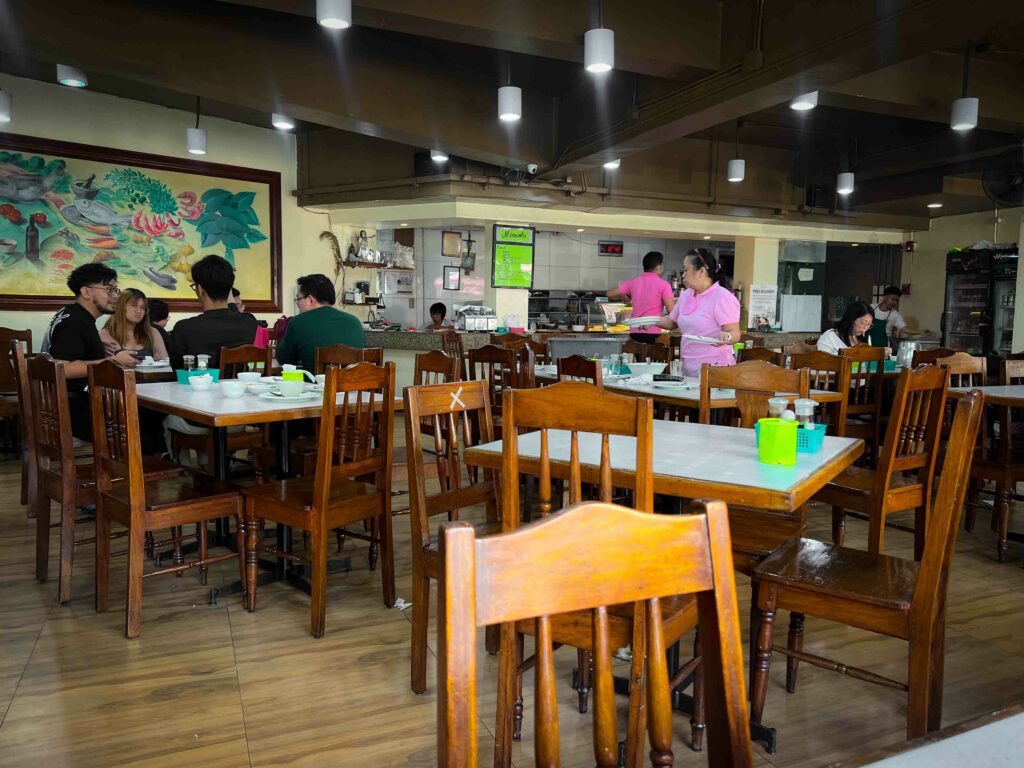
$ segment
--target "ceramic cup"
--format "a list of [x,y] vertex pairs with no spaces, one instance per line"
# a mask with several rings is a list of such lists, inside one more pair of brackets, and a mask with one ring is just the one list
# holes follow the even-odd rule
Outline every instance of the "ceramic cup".
[[222,395],[226,398],[237,398],[243,396],[245,392],[246,382],[237,380],[224,380],[219,383],[219,387]]
[[194,390],[201,391],[209,390],[212,386],[213,381],[210,375],[206,374],[206,375],[193,376],[189,378],[189,384]]
[[302,380],[296,381],[283,380],[279,383],[278,388],[281,394],[287,397],[295,397],[300,395],[304,392],[305,384]]
[[260,381],[262,375],[258,372],[239,372],[237,375],[237,379],[245,384],[254,383]]

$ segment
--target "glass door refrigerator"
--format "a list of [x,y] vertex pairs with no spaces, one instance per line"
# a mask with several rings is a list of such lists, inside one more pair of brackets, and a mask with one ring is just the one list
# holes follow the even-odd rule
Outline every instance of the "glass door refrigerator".
[[993,270],[994,282],[992,315],[993,319],[993,352],[1004,359],[1015,350],[1011,349],[1015,308],[1016,277],[1018,256],[1012,253],[997,253],[993,258]]
[[991,329],[992,324],[993,266],[991,253],[985,251],[962,251],[947,254],[945,305],[942,318],[943,346],[958,351],[963,351],[973,355],[987,354],[993,347]]

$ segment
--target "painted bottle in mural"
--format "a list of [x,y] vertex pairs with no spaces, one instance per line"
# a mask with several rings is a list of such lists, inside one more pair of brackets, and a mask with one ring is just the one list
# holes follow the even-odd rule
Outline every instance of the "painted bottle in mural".
[[25,234],[25,255],[28,260],[33,262],[38,261],[40,252],[39,232],[35,220],[31,218]]

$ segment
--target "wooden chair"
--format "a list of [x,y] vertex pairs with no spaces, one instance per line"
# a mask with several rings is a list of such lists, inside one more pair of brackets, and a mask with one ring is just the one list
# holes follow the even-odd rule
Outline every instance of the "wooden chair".
[[[125,636],[136,639],[141,633],[142,588],[143,577],[183,572],[194,567],[199,569],[201,585],[206,583],[208,565],[236,558],[240,576],[244,574],[241,500],[236,487],[205,474],[175,467],[173,472],[154,477],[145,471],[146,463],[141,454],[140,433],[134,371],[125,370],[110,360],[88,367],[97,495],[95,571],[95,606],[97,613],[108,608],[111,525],[114,521],[127,529],[128,552]],[[197,560],[144,574],[146,534],[161,529],[177,530],[194,522],[200,531]],[[237,552],[213,557],[208,556],[206,530],[208,521],[233,514],[238,522]]]
[[759,360],[768,362],[779,367],[785,367],[785,354],[762,347],[753,347],[740,349],[737,354],[737,362],[746,362],[752,360]]
[[950,355],[937,358],[933,361],[933,364],[948,371],[950,380],[949,387],[974,387],[987,385],[987,363],[986,358],[979,356],[972,356],[965,352],[957,352]]
[[459,360],[461,365],[462,373],[461,377],[464,381],[468,379],[468,374],[466,356],[462,335],[453,329],[448,329],[440,334],[441,338],[441,350],[447,354]]
[[670,344],[666,345],[656,343],[647,345],[647,358],[652,362],[662,362],[666,364],[671,364],[677,358],[676,354],[678,347]]
[[[501,527],[497,511],[496,472],[484,471],[468,474],[468,484],[463,483],[462,456],[468,447],[493,441],[493,427],[485,382],[477,381],[447,383],[410,387],[404,391],[406,444],[411,456],[409,489],[411,498],[410,519],[412,534],[412,598],[411,689],[421,695],[426,689],[427,633],[429,616],[430,580],[440,578],[441,567],[436,536],[430,534],[431,517],[444,513],[450,520],[459,518],[459,510],[480,504],[485,506],[486,519],[476,527],[481,534],[498,532]],[[429,423],[432,440],[425,445],[423,429],[415,426]],[[440,479],[437,493],[427,493],[427,481]],[[426,450],[433,450],[436,466],[425,461]]]
[[809,343],[805,342],[797,342],[784,346],[783,350],[783,354],[789,355],[796,354],[805,354],[817,351],[817,347],[815,343]]
[[955,351],[951,349],[940,347],[924,350],[915,350],[912,357],[912,367],[916,367],[923,364],[933,364],[936,360],[954,355]]
[[488,398],[491,403],[494,425],[500,424],[502,409],[501,395],[505,389],[514,387],[518,374],[515,349],[490,344],[468,352],[468,380],[479,380],[486,381],[488,386]]
[[491,333],[489,340],[490,344],[501,346],[504,346],[510,343],[526,340],[532,338],[526,335],[507,332],[508,333],[501,334]]
[[382,367],[384,363],[384,351],[382,347],[356,348],[341,344],[316,348],[313,374],[320,375],[328,364],[343,367],[360,362],[368,362]]
[[633,354],[636,361],[641,362],[646,361],[648,353],[648,344],[629,339],[623,343],[621,350],[622,354]]
[[[22,409],[17,395],[18,387],[17,373],[11,353],[11,343],[17,341],[26,345],[26,355],[32,355],[32,334],[30,330],[21,331],[0,327],[0,426],[0,449],[12,452],[19,451],[24,455],[24,444],[22,434],[26,429],[22,416]],[[22,503],[26,503],[27,497],[26,476],[23,469],[22,482]]]
[[603,386],[602,367],[601,360],[591,360],[580,355],[572,355],[558,360],[556,364],[557,376],[559,381],[566,381],[570,380],[587,382],[599,386]]
[[[569,505],[583,501],[583,482],[591,483],[600,501],[611,502],[613,491],[609,452],[610,435],[622,435],[636,438],[635,477],[632,490],[634,507],[644,512],[653,511],[652,401],[613,394],[593,385],[572,380],[535,390],[512,390],[505,393],[504,422],[502,426],[503,454],[502,478],[518,478],[521,472],[518,444],[522,432],[540,430],[538,509],[541,516],[547,516],[555,506],[549,447],[552,429],[568,432],[570,477],[565,482]],[[522,673],[532,665],[532,660],[523,660],[524,636],[536,632],[533,621],[520,621],[514,625],[502,625],[498,707],[496,765],[508,766],[511,740],[518,740],[522,717]],[[576,686],[580,713],[587,711],[590,683],[590,656],[605,649],[593,645],[590,615],[578,612],[553,618],[551,628],[554,641],[577,649],[579,675]],[[673,597],[662,600],[662,616],[668,631],[666,642],[672,645],[696,623],[695,605],[690,597]],[[600,469],[592,476],[582,477],[579,465],[578,433],[600,433],[602,447]],[[623,604],[609,609],[613,649],[629,644],[634,636],[633,604]],[[502,482],[502,530],[509,531],[519,526],[520,502],[519,483],[506,481]],[[696,669],[694,699],[699,703],[701,672],[697,664],[688,664],[672,681],[673,690]],[[699,750],[703,731],[703,713],[698,703],[691,721],[694,748]],[[634,649],[633,681],[643,677],[642,656]],[[640,686],[634,685],[631,694],[631,712],[643,701]],[[506,715],[515,690],[513,717]],[[639,733],[643,727],[633,723],[629,733]],[[637,764],[635,759],[627,758],[627,765]]]
[[[808,369],[809,385],[811,389],[848,393],[850,387],[851,363],[848,358],[819,351],[789,355],[789,368],[794,369]],[[829,433],[835,436],[845,436],[847,421],[848,398],[844,398],[830,405],[830,426]]]
[[453,382],[461,379],[462,367],[461,360],[439,350],[435,350],[425,353],[415,355],[413,382],[418,386]]
[[272,351],[268,348],[261,348],[254,345],[243,345],[235,347],[222,347],[219,354],[220,379],[236,378],[238,373],[250,370],[257,370],[269,376],[272,365]]
[[807,370],[789,370],[761,360],[753,360],[731,366],[714,366],[706,363],[702,368],[699,407],[699,422],[705,424],[711,424],[711,389],[716,388],[734,389],[738,416],[737,426],[752,428],[758,419],[768,416],[768,400],[778,392],[794,393],[805,398],[809,396],[809,379]]
[[[840,546],[844,543],[846,513],[852,510],[869,521],[868,545],[871,552],[882,553],[885,526],[889,525],[915,533],[915,560],[923,554],[932,493],[932,485],[940,442],[942,414],[949,381],[943,370],[934,366],[923,366],[916,370],[905,369],[900,375],[877,470],[851,466],[814,495],[814,500],[833,506],[833,541]],[[914,529],[887,523],[885,518],[893,513],[916,509]],[[916,476],[906,477],[911,471]]]
[[[908,693],[907,738],[914,738],[941,727],[946,593],[973,448],[983,412],[982,394],[973,392],[958,403],[953,432],[947,452],[923,556],[920,563],[801,538],[789,541],[757,568],[755,575],[760,583],[761,620],[756,653],[757,669],[752,694],[752,718],[760,722],[767,691],[769,667],[773,649],[787,656],[787,691],[795,691],[799,661],[808,663]],[[803,651],[803,623],[806,614],[909,641],[908,680],[904,683]],[[773,623],[778,610],[791,611],[787,648],[773,646]]]
[[22,341],[12,339],[9,343],[11,361],[15,374],[15,384],[19,411],[22,465],[21,472],[21,504],[26,505],[28,518],[34,517],[36,512],[37,474],[37,455],[34,429],[33,412],[30,393],[27,364],[27,352]]
[[851,379],[845,436],[863,439],[867,450],[870,454],[870,467],[877,467],[879,455],[879,444],[881,433],[881,419],[884,394],[884,371],[885,349],[862,344],[855,347],[840,349],[840,356],[851,360]]
[[[282,480],[242,489],[245,501],[247,609],[255,611],[259,553],[264,552],[310,565],[311,630],[314,637],[321,637],[325,630],[327,560],[329,531],[369,519],[373,521],[368,534],[344,528],[344,535],[379,545],[385,607],[395,603],[394,559],[391,514],[391,474],[395,371],[393,362],[379,367],[366,362],[341,369],[330,365],[326,371],[315,476]],[[311,551],[308,558],[260,546],[258,527],[263,520],[272,520],[310,533]],[[343,394],[342,404],[336,404],[337,394]]]
[[[47,581],[48,572],[51,500],[60,505],[60,557],[58,599],[61,604],[69,603],[71,594],[74,547],[93,542],[92,538],[76,541],[76,508],[96,503],[97,474],[93,462],[78,463],[72,442],[69,400],[63,362],[53,360],[47,355],[35,355],[27,364],[36,451],[36,578],[41,582]],[[153,458],[147,458],[140,463],[147,478],[178,474],[181,466]],[[180,551],[180,539],[174,542],[176,550]]]
[[[531,624],[536,632],[535,764],[559,765],[559,733],[553,645],[559,643],[556,627],[569,610],[581,618],[595,657],[594,759],[599,767],[617,765],[618,745],[611,659],[618,640],[613,626],[616,607],[625,605],[645,617],[629,627],[634,673],[627,729],[627,766],[641,765],[645,730],[650,735],[650,765],[673,765],[671,692],[666,656],[673,632],[665,616],[665,594],[693,602],[700,617],[698,637],[702,653],[709,726],[708,764],[727,768],[752,765],[735,589],[731,575],[728,526],[722,502],[710,502],[697,515],[675,516],[652,515],[604,503],[578,504],[513,533],[482,538],[465,522],[443,523],[440,533],[440,558],[443,569],[439,585],[438,718],[438,764],[450,768],[477,767],[476,628],[500,622],[503,629],[502,659],[510,649],[505,629],[515,624]],[[522,573],[546,588],[523,590]],[[499,723],[509,719],[507,708],[499,701]]]
[[531,338],[526,338],[502,342],[501,346],[509,347],[518,351],[520,349],[524,347],[529,347],[534,354],[537,364],[545,365],[550,363],[550,352],[546,343],[537,341]]

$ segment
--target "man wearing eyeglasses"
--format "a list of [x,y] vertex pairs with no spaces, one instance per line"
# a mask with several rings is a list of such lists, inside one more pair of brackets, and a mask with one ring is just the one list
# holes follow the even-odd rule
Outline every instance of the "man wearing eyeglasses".
[[[86,441],[92,440],[89,403],[85,394],[88,365],[108,357],[96,325],[96,319],[105,314],[112,314],[120,292],[117,283],[117,272],[101,263],[90,263],[78,267],[68,276],[67,285],[75,296],[75,301],[60,309],[52,318],[47,334],[49,338],[49,354],[55,359],[65,361],[64,369],[68,387],[73,436]],[[134,367],[137,361],[129,351],[122,351],[110,358],[126,367]]]

